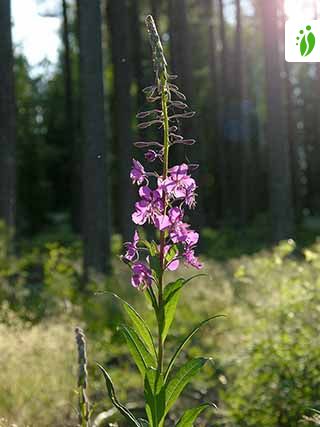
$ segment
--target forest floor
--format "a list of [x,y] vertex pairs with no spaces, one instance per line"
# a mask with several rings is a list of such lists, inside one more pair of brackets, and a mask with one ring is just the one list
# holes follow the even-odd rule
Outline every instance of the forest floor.
[[[195,404],[199,401],[214,401],[219,408],[215,411],[208,411],[199,426],[297,426],[305,415],[312,415],[310,408],[319,409],[320,371],[320,244],[313,230],[307,229],[299,231],[296,245],[293,241],[283,242],[273,249],[260,239],[261,228],[244,232],[203,230],[204,276],[195,279],[186,288],[179,306],[177,319],[167,345],[167,356],[171,353],[178,340],[203,319],[218,314],[227,316],[215,320],[194,337],[182,357],[205,355],[213,358],[200,377],[187,389],[181,405]],[[19,258],[1,259],[0,284],[2,307],[0,318],[0,427],[13,426],[24,427],[75,426],[77,395],[76,389],[77,369],[74,329],[79,324],[87,334],[89,366],[89,395],[95,415],[111,408],[95,360],[107,366],[111,374],[121,401],[134,403],[141,408],[143,399],[139,376],[116,329],[123,319],[121,308],[110,295],[95,295],[97,291],[109,289],[123,296],[139,310],[154,329],[155,325],[148,305],[140,293],[130,287],[128,270],[115,255],[113,263],[114,274],[104,282],[97,280],[91,283],[85,296],[78,292],[81,268],[79,243],[72,240],[55,242],[46,235],[33,242],[33,249],[25,250]],[[119,253],[121,242],[115,235],[113,242],[114,254]],[[186,277],[194,272],[184,269],[181,274]],[[173,423],[182,409],[178,407],[173,417]]]

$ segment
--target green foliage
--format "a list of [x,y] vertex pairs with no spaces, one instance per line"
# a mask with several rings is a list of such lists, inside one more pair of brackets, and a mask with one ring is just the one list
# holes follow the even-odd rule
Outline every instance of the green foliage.
[[128,303],[115,294],[112,294],[122,302],[125,311],[133,324],[135,331],[139,336],[146,346],[150,353],[152,353],[156,358],[156,351],[152,335],[150,329],[146,323],[135,309]]
[[164,312],[163,314],[163,318],[160,325],[161,329],[161,337],[163,343],[166,338],[169,331],[171,325],[175,316],[177,306],[180,296],[180,292],[185,282],[185,280],[181,278],[173,282],[172,282],[165,286],[163,298],[164,302],[163,307]]
[[137,427],[141,427],[139,422],[138,421],[130,411],[123,405],[119,402],[117,396],[116,397],[114,386],[111,379],[109,375],[106,371],[102,366],[98,364],[98,366],[102,372],[105,379],[106,385],[108,392],[109,397],[113,404],[119,411],[127,420],[129,424]]
[[[179,307],[167,338],[168,357],[165,362],[163,383],[168,386],[178,372],[174,367],[166,377],[171,358],[179,351],[179,356],[174,359],[183,365],[203,354],[214,355],[214,364],[208,363],[189,389],[187,399],[183,394],[168,415],[168,423],[176,424],[186,405],[197,407],[200,403],[195,388],[217,396],[220,420],[213,410],[200,415],[201,425],[250,426],[273,427],[292,425],[313,425],[310,408],[320,409],[318,396],[320,372],[319,312],[320,302],[320,241],[308,246],[299,253],[294,242],[288,241],[271,250],[266,250],[227,261],[205,260],[205,276],[197,278],[197,282],[184,287],[181,293]],[[75,378],[70,366],[75,366],[72,330],[80,315],[89,330],[89,360],[102,360],[117,385],[120,401],[141,402],[143,398],[139,374],[128,357],[126,347],[115,330],[115,324],[124,322],[124,318],[113,298],[92,295],[98,290],[113,289],[133,301],[135,308],[122,300],[123,311],[147,351],[154,358],[149,332],[154,334],[155,324],[152,310],[128,286],[128,275],[124,267],[115,260],[114,277],[107,282],[92,284],[90,294],[83,299],[77,297],[78,280],[81,252],[78,244],[44,243],[45,237],[32,246],[24,247],[19,258],[6,254],[5,241],[8,237],[3,227],[0,240],[0,292],[2,301],[0,321],[0,348],[5,369],[0,376],[1,390],[0,412],[9,424],[42,426],[57,425],[60,421],[55,418],[58,404],[62,425],[71,418],[69,402],[74,398]],[[99,371],[90,365],[91,391],[97,402],[96,413],[110,408],[102,393]],[[222,321],[210,322],[210,334],[206,333],[206,322],[200,327],[203,318],[209,317],[214,305],[216,312],[226,314]],[[180,277],[171,272],[168,276],[169,284],[179,281]],[[138,415],[130,409],[141,426],[140,416],[146,418],[142,411]],[[61,317],[61,311],[70,313],[70,317]],[[30,390],[37,399],[30,400]],[[137,312],[143,312],[143,319]],[[186,275],[187,269],[180,273]]]
[[246,340],[233,359],[234,367],[229,373],[232,380],[224,397],[230,422],[240,426],[274,426],[297,425],[309,407],[318,408],[318,393],[320,374],[320,361],[319,323],[317,319],[320,305],[319,292],[319,244],[305,251],[306,261],[299,261],[291,255],[294,247],[291,243],[283,242],[269,258],[257,257],[241,274],[241,281],[249,280],[253,273],[256,281],[255,287],[261,287],[261,296],[257,302],[263,311],[255,312],[255,321],[245,327]]
[[209,403],[205,403],[194,408],[187,410],[183,415],[176,425],[176,427],[193,427],[194,423],[198,417],[204,410],[213,405]]
[[149,368],[147,371],[145,376],[144,387],[146,403],[146,411],[148,418],[150,427],[162,427],[164,424],[164,417],[166,409],[166,390],[162,373],[155,369]]
[[200,370],[204,366],[208,359],[204,358],[197,358],[187,362],[181,367],[175,375],[168,383],[166,390],[166,414],[174,404],[178,398],[185,387],[190,381]]
[[143,342],[135,331],[134,329],[124,326],[120,326],[119,328],[126,340],[128,347],[135,362],[142,376],[144,377],[149,367],[156,367],[156,362],[155,358],[151,355]]
[[[160,427],[164,426],[165,418],[171,408],[175,403],[186,386],[207,362],[207,358],[195,358],[185,363],[171,379],[169,375],[179,354],[184,347],[201,327],[212,319],[207,319],[195,328],[183,341],[174,354],[167,368],[165,377],[159,367],[157,359],[158,353],[154,346],[152,335],[148,326],[137,311],[128,303],[118,296],[114,294],[112,294],[122,302],[123,307],[135,327],[121,326],[119,328],[127,343],[128,347],[133,359],[139,370],[144,382],[144,391],[146,403],[146,411],[148,418],[150,427]],[[169,283],[165,288],[163,296],[163,317],[160,317],[158,307],[155,308],[155,316],[159,323],[159,328],[161,340],[165,340],[175,315],[181,289],[187,283],[194,278],[192,277],[188,280],[181,278]],[[114,390],[109,374],[99,365],[105,378],[109,395],[111,400],[117,409],[121,408],[115,397]],[[120,410],[123,415],[127,416]]]

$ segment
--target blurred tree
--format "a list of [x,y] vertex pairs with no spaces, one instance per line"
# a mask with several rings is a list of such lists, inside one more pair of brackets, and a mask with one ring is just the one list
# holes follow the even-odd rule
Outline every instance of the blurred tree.
[[66,131],[68,142],[70,145],[70,157],[69,161],[70,167],[70,181],[69,183],[72,197],[71,204],[71,219],[73,230],[79,232],[81,227],[80,200],[81,191],[79,191],[81,178],[80,177],[78,149],[75,136],[74,105],[73,91],[72,72],[72,54],[70,44],[70,26],[68,12],[67,0],[62,0],[63,32],[62,30],[63,40],[63,63],[65,106],[65,113]]
[[[285,100],[284,104],[287,121],[287,132],[289,148],[291,170],[292,188],[292,196],[295,220],[301,217],[302,210],[301,189],[301,180],[297,139],[295,133],[294,115],[293,96],[293,86],[291,82],[293,67],[284,58],[283,63],[285,90]],[[285,23],[287,19],[285,9],[285,0],[278,0],[278,4],[280,19],[281,31],[285,33]],[[284,43],[281,47],[284,53]]]
[[[170,67],[173,73],[178,75],[177,84],[185,95],[188,103],[192,108],[196,108],[193,80],[193,75],[192,71],[193,67],[191,54],[193,47],[192,33],[188,24],[187,7],[186,0],[178,0],[174,1],[168,0],[170,44]],[[198,179],[199,183],[198,211],[193,220],[199,227],[203,226],[205,222],[203,207],[203,193],[201,192],[203,179],[200,169],[200,175]],[[186,138],[198,138],[199,133],[193,120],[188,120],[178,124]],[[185,161],[188,159],[186,151],[183,146],[175,150],[172,155],[173,161]],[[203,147],[200,147],[199,156],[197,160],[201,162],[201,155],[204,151]],[[204,140],[199,142],[203,144]]]
[[117,159],[117,170],[118,176],[117,178],[118,188],[123,191],[118,191],[118,203],[117,207],[118,213],[120,231],[125,241],[131,238],[133,231],[133,225],[131,219],[131,215],[133,204],[133,188],[129,176],[132,158],[132,137],[131,126],[132,114],[131,97],[132,69],[129,40],[131,39],[128,0],[109,0],[107,5],[108,9],[109,25],[111,37],[111,44],[114,75],[113,101],[114,103],[114,137],[116,141]]
[[[45,108],[45,93],[48,85],[44,85],[42,78],[30,78],[30,71],[27,60],[23,55],[16,55],[14,68],[15,70],[15,85],[17,96],[17,175],[18,182],[17,185],[18,198],[17,209],[17,226],[20,232],[33,236],[47,225],[47,216],[49,208],[49,202],[52,192],[46,175],[49,164],[48,159],[48,145],[46,140],[47,128],[44,118]],[[56,103],[51,101],[50,107],[55,109]]]
[[[169,0],[169,21],[170,43],[170,48],[171,68],[174,74],[178,75],[177,83],[181,88],[182,92],[186,95],[188,101],[192,105],[193,94],[193,83],[192,66],[191,51],[192,43],[190,29],[188,28],[186,0],[177,0],[173,1]],[[186,121],[183,130],[186,134],[187,137],[191,137],[194,132],[194,126],[192,121]]]
[[227,59],[229,54],[225,28],[224,5],[224,0],[218,0],[219,4],[219,28],[221,48],[220,53],[220,76],[219,80],[220,82],[219,87],[223,88],[220,94],[220,117],[219,130],[220,128],[219,137],[221,148],[220,154],[221,162],[221,166],[223,170],[221,173],[221,209],[222,217],[224,218],[229,215],[229,202],[230,204],[229,181],[228,161],[227,157],[228,153],[226,145],[227,141],[225,133],[225,123],[227,116],[226,112],[229,104],[229,96],[230,92],[229,88],[228,61]]
[[249,169],[250,148],[249,143],[249,132],[248,113],[245,100],[245,71],[243,43],[243,32],[242,17],[241,0],[235,0],[236,18],[236,26],[234,46],[234,69],[237,70],[237,79],[234,79],[234,88],[233,93],[234,99],[235,115],[237,126],[237,134],[234,152],[233,170],[234,172],[234,187],[237,188],[237,183],[240,177],[239,195],[234,197],[234,207],[236,210],[238,204],[240,224],[244,226],[248,221],[249,210],[248,201]]
[[[316,69],[315,78],[312,83],[313,83],[313,96],[311,110],[315,111],[314,112],[314,116],[315,120],[313,127],[312,134],[307,136],[311,139],[309,161],[309,166],[310,170],[309,177],[310,192],[313,196],[312,198],[313,200],[311,205],[313,213],[319,211],[320,205],[320,198],[318,194],[318,191],[320,187],[320,170],[319,166],[320,162],[320,110],[319,102],[320,86],[320,62],[315,64]],[[319,19],[319,4],[318,0],[313,0],[314,14],[314,19]]]
[[133,65],[133,75],[137,88],[137,109],[141,108],[141,107],[145,102],[145,98],[142,89],[146,86],[144,77],[143,60],[142,41],[140,19],[140,1],[130,0],[129,6],[130,6],[131,27],[133,43],[131,45],[130,60]]
[[219,83],[217,61],[217,52],[216,15],[216,0],[202,0],[201,4],[202,8],[204,28],[208,29],[207,34],[207,43],[208,49],[207,53],[209,69],[208,78],[209,76],[209,90],[206,100],[208,105],[206,114],[207,126],[207,132],[211,133],[204,138],[210,137],[210,143],[206,143],[206,150],[205,155],[208,174],[213,177],[213,186],[209,187],[206,196],[206,203],[209,208],[208,221],[208,225],[215,226],[221,218],[221,204],[222,188],[225,188],[225,162],[223,148],[219,132],[219,124],[220,106],[219,100],[220,96],[219,91]]
[[16,110],[14,85],[13,62],[12,40],[11,29],[11,21],[10,0],[0,0],[0,26],[1,30],[0,45],[0,219],[4,221],[13,232],[16,224]]
[[101,19],[100,0],[82,0],[78,2],[79,12],[80,58],[80,80],[82,95],[83,129],[84,133],[83,184],[83,196],[84,200],[83,215],[84,259],[84,276],[85,280],[89,278],[91,270],[100,273],[106,273],[110,265],[110,208],[107,195],[109,188],[106,168],[108,164],[110,150],[107,146],[104,113],[104,94],[101,37]]
[[265,48],[266,86],[267,110],[267,119],[266,128],[268,144],[269,164],[269,187],[271,220],[273,239],[277,241],[288,238],[292,236],[294,226],[292,200],[291,175],[289,160],[289,150],[288,141],[285,129],[286,124],[282,99],[283,88],[282,86],[278,42],[279,38],[277,0],[268,0],[268,2],[262,2],[262,12],[263,32]]

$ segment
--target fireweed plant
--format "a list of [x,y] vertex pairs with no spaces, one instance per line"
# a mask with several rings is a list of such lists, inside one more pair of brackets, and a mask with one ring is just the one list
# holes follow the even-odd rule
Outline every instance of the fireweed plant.
[[[168,74],[166,61],[161,43],[153,18],[148,15],[146,23],[152,49],[155,78],[155,84],[144,89],[148,103],[157,104],[154,108],[138,114],[137,119],[148,119],[139,124],[140,130],[154,125],[161,129],[163,136],[163,143],[155,142],[136,142],[135,147],[146,149],[145,158],[151,164],[159,163],[161,171],[147,172],[144,166],[133,158],[133,166],[130,174],[133,184],[137,185],[140,199],[136,204],[132,219],[136,226],[142,226],[147,223],[152,224],[160,237],[158,242],[146,241],[136,229],[132,241],[125,244],[126,251],[121,258],[130,267],[132,274],[131,282],[132,286],[143,292],[153,307],[158,327],[157,345],[147,324],[132,306],[116,295],[120,299],[133,327],[120,326],[133,358],[143,378],[147,420],[137,418],[124,406],[118,400],[110,377],[104,368],[99,365],[104,375],[109,396],[113,404],[127,420],[130,425],[142,427],[163,427],[168,413],[188,383],[196,375],[209,359],[201,357],[188,361],[173,373],[175,362],[183,349],[197,331],[214,317],[207,319],[195,327],[182,341],[166,366],[164,362],[165,341],[174,318],[182,288],[199,274],[188,279],[181,278],[166,285],[164,280],[165,272],[176,270],[182,262],[196,269],[201,269],[202,265],[195,255],[195,249],[200,235],[184,221],[185,210],[195,208],[197,184],[190,174],[198,165],[184,163],[169,167],[169,152],[176,145],[193,145],[195,140],[183,139],[174,123],[178,119],[187,119],[195,114],[188,111],[185,97],[171,81],[176,77]],[[175,427],[191,427],[201,412],[214,404],[204,403],[185,412],[177,423]]]

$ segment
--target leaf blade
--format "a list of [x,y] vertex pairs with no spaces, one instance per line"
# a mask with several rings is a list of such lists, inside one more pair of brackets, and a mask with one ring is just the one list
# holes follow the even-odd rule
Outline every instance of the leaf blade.
[[210,321],[216,318],[223,317],[223,315],[216,315],[204,320],[197,325],[185,338],[177,349],[169,363],[165,374],[165,381],[166,381],[171,370],[177,358],[183,349],[195,334],[206,324]]
[[180,278],[174,282],[169,283],[165,288],[163,298],[164,302],[163,309],[163,316],[161,328],[161,333],[162,341],[164,342],[166,338],[175,315],[176,310],[180,297],[182,288],[186,280]]
[[134,307],[118,295],[114,293],[110,293],[122,303],[124,309],[131,321],[136,332],[144,342],[150,352],[154,354],[155,357],[157,357],[156,350],[151,332],[147,324],[140,314],[136,311]]
[[143,378],[147,369],[147,368],[156,364],[155,358],[151,355],[143,342],[135,331],[135,330],[126,326],[122,325],[119,329],[126,341],[129,348],[131,354]]
[[170,381],[166,387],[166,409],[165,413],[167,413],[176,401],[182,392],[185,387],[190,381],[200,370],[206,363],[210,359],[206,358],[200,357],[191,360],[184,364],[178,371],[174,378]]
[[165,389],[163,379],[163,375],[153,368],[149,368],[146,372],[144,386],[145,384],[145,389],[146,411],[149,421],[151,427],[161,427],[164,421],[165,405]]
[[205,403],[203,404],[198,406],[190,409],[185,412],[178,422],[175,427],[193,427],[193,424],[201,413],[210,406],[215,408],[216,406],[212,403]]
[[97,364],[97,365],[102,372],[103,376],[104,376],[108,393],[110,399],[112,403],[118,410],[130,423],[130,425],[132,425],[136,427],[141,427],[140,423],[138,421],[134,416],[125,406],[121,404],[117,398],[113,384],[111,378],[103,366],[98,363]]

